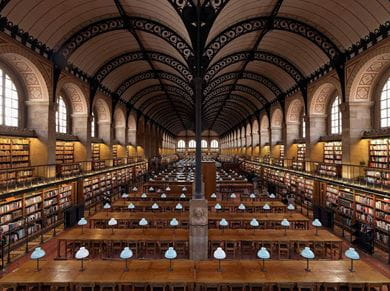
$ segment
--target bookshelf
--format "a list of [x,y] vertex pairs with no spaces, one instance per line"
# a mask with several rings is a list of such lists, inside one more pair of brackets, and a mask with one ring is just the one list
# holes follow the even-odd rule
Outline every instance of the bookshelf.
[[0,137],[0,169],[20,168],[25,167],[30,167],[30,142],[28,139],[20,138],[10,138]]
[[81,167],[79,163],[73,163],[69,164],[62,164],[56,165],[56,170],[59,175],[63,177],[69,176],[73,176],[78,175],[81,173]]
[[62,184],[55,187],[22,194],[11,198],[0,200],[0,228],[3,233],[7,243],[16,243],[27,237],[27,235],[32,236],[38,234],[42,227],[49,228],[54,227],[58,222],[62,221],[62,217],[61,212],[66,208],[72,205],[74,189],[73,184]]
[[112,148],[112,155],[113,159],[117,159],[118,157],[118,151],[119,145],[113,145]]
[[56,163],[59,164],[67,164],[74,163],[74,143],[72,142],[65,142],[57,141],[56,144]]
[[19,183],[28,182],[33,180],[33,171],[30,167],[30,143],[29,139],[21,138],[16,138],[0,137],[0,170],[8,170],[0,173],[0,187],[4,187],[12,184]]
[[92,161],[99,161],[101,156],[100,149],[100,144],[98,143],[92,143],[91,145],[92,157]]
[[370,140],[369,149],[369,165],[370,169],[366,169],[365,175],[365,179],[368,183],[375,184],[379,184],[383,185],[390,186],[390,139],[385,138],[383,139],[374,139]]
[[306,150],[306,144],[297,144],[297,157],[295,161],[293,161],[292,165],[293,169],[303,171],[305,168]]
[[334,141],[332,142],[325,142],[324,145],[324,163],[319,165],[319,166],[318,170],[319,174],[328,176],[333,177],[340,177],[341,175],[342,152],[342,143],[338,141]]

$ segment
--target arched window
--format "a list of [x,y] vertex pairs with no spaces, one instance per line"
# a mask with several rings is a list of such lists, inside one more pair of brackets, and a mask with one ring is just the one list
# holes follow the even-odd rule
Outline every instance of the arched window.
[[212,149],[213,147],[214,149],[219,147],[218,141],[216,140],[212,140],[210,145]]
[[196,148],[196,144],[195,140],[190,140],[189,143],[189,148]]
[[303,115],[301,118],[301,136],[302,138],[306,138],[306,123],[305,118]]
[[178,148],[181,149],[185,148],[185,141],[183,140],[179,140],[178,143]]
[[19,98],[17,90],[15,85],[11,78],[4,71],[0,69],[0,95],[1,93],[0,100],[0,125],[12,126],[17,127],[19,124]]
[[56,120],[56,132],[59,133],[67,133],[67,107],[63,97],[61,96],[59,96],[57,100]]
[[207,148],[208,144],[206,140],[201,140],[201,148]]
[[381,93],[380,102],[380,127],[383,128],[390,127],[390,77],[389,77],[384,86]]
[[96,120],[95,115],[92,111],[91,118],[91,137],[97,137],[97,131]]
[[341,134],[342,130],[342,124],[341,113],[339,109],[340,101],[340,100],[339,96],[336,96],[331,106],[330,116],[330,120],[331,134]]

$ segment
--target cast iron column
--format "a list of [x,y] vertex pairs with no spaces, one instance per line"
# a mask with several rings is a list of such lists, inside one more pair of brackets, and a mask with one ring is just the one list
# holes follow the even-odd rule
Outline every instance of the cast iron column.
[[199,76],[194,79],[195,93],[195,120],[196,142],[195,167],[195,190],[193,194],[193,199],[203,199],[204,197],[202,190],[202,176],[201,153],[201,146],[202,124],[202,80]]

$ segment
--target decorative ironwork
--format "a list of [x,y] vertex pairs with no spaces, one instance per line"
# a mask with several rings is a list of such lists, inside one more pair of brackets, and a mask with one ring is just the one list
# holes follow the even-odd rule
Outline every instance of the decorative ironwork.
[[[236,85],[235,86],[234,91],[240,91],[248,94],[252,96],[258,101],[263,104],[263,105],[267,103],[268,101],[263,95],[256,90],[250,87],[243,85],[238,84]],[[205,97],[203,103],[207,103],[208,100],[214,98],[214,97],[225,93],[229,93],[232,88],[233,85],[225,85],[227,86],[218,87]]]
[[10,1],[11,0],[1,0],[0,3],[0,11],[2,11]]
[[[58,51],[59,54],[67,60],[73,52],[83,44],[94,37],[104,33],[117,30],[126,29],[123,19],[119,17],[106,19],[90,24],[74,34],[67,40],[66,40]],[[155,21],[138,17],[132,17],[128,20],[134,29],[150,33],[155,35],[163,39],[175,48],[186,60],[194,54],[191,48],[182,37],[181,37],[169,28]]]
[[187,0],[168,0],[180,15],[182,13],[184,8],[187,7],[193,7],[191,1]]
[[[262,61],[273,64],[277,66],[285,71],[298,83],[304,80],[304,76],[297,67],[287,60],[277,55],[268,52],[262,51],[256,51],[253,56],[253,60]],[[229,55],[223,58],[211,66],[206,73],[204,79],[207,82],[211,80],[216,74],[225,68],[235,63],[241,62],[246,60],[251,57],[251,52],[248,51],[244,52],[240,52]]]
[[[262,84],[268,88],[273,92],[276,97],[280,96],[283,93],[281,89],[272,81],[266,77],[262,75],[253,72],[245,71],[240,78],[243,79],[247,79],[254,80]],[[208,95],[208,93],[225,82],[239,77],[239,72],[230,72],[232,73],[227,73],[222,75],[215,79],[206,87],[204,91],[204,95]]]
[[[167,97],[163,94],[155,96],[154,96],[147,99],[142,102],[142,103],[136,106],[142,111],[142,109],[150,105],[152,105],[159,100]],[[180,95],[170,95],[172,99],[180,103],[183,103],[187,112],[187,110],[193,110],[193,104],[182,98],[181,97]]]
[[[232,100],[239,101],[241,102],[243,106],[245,106],[251,110],[255,110],[259,109],[251,100],[240,95],[232,94],[230,94],[230,98],[226,100]],[[212,104],[217,103],[221,104],[223,100],[217,100],[217,98],[215,98],[208,100],[209,101],[205,104],[204,108],[208,108]],[[218,96],[219,97],[227,96],[225,95],[227,94]]]
[[[313,27],[297,20],[283,17],[272,17],[272,29],[278,30],[282,30],[295,33],[311,41],[317,46],[331,59],[333,59],[342,53],[340,51],[337,47],[328,37]],[[205,57],[210,61],[223,47],[233,40],[245,34],[255,31],[265,29],[269,19],[269,17],[259,17],[245,20],[233,25],[226,29],[213,39],[207,46],[203,55]]]
[[117,88],[116,93],[120,96],[122,96],[127,89],[138,82],[149,79],[153,79],[157,78],[164,79],[168,80],[180,86],[181,87],[191,95],[193,94],[193,93],[192,89],[184,79],[182,79],[175,75],[167,72],[161,71],[145,71],[131,77],[126,80]]
[[[125,64],[146,59],[142,51],[138,51],[136,52],[128,52],[114,58],[110,60],[100,67],[97,71],[95,75],[95,79],[99,81],[103,81],[105,77],[117,68]],[[146,53],[148,57],[152,60],[165,64],[171,67],[181,74],[184,78],[191,82],[192,76],[189,70],[186,65],[174,58],[165,54],[159,52],[147,51]]]
[[[128,102],[132,105],[134,105],[144,97],[145,97],[150,94],[156,92],[164,92],[164,89],[160,86],[162,85],[152,85],[141,90],[128,100]],[[185,91],[178,87],[170,85],[165,85],[165,88],[168,93],[174,95],[180,96],[192,104],[193,104],[193,100],[191,96]]]

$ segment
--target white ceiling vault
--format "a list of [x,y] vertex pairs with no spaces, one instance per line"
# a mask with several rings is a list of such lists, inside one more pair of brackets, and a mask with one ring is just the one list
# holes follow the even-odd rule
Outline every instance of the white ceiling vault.
[[[194,129],[195,101],[192,81],[194,77],[203,77],[203,128],[222,134],[243,120],[265,108],[275,100],[281,102],[292,89],[302,90],[311,75],[326,65],[335,66],[345,61],[345,53],[367,36],[384,26],[388,29],[390,18],[390,0],[342,0],[201,0],[198,8],[196,0],[0,0],[1,16],[50,48],[54,55],[64,64],[76,67],[88,75],[89,79],[132,107],[136,108],[175,134]],[[201,34],[198,39],[196,10],[200,9]],[[202,67],[197,70],[197,63]]]

